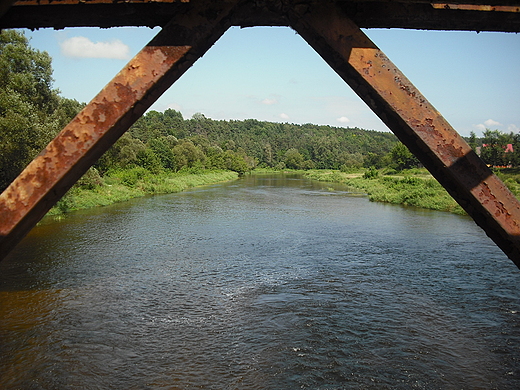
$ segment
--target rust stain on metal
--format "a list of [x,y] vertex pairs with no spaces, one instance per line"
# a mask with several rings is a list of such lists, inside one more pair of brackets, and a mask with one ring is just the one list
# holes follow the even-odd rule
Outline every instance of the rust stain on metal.
[[166,3],[185,2],[189,2],[189,0],[16,0],[14,6],[29,5],[34,6],[57,5],[80,5],[103,4],[133,4],[156,3]]
[[477,11],[494,12],[511,12],[516,13],[520,12],[520,7],[516,6],[494,5],[489,5],[467,4],[460,4],[438,3],[432,3],[432,7],[436,9],[453,10]]

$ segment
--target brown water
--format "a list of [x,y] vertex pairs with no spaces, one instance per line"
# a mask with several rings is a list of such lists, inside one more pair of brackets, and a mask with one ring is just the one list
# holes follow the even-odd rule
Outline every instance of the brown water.
[[520,272],[468,217],[369,202],[365,197],[353,195],[340,186],[307,181],[295,176],[252,176],[233,182],[178,194],[152,197],[104,208],[75,213],[60,222],[47,221],[35,229],[0,266],[0,389],[385,389],[520,389]]

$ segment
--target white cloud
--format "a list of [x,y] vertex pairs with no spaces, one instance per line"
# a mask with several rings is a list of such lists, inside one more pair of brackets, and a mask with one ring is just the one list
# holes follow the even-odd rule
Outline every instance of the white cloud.
[[498,122],[491,119],[489,119],[484,122],[484,123],[487,127],[500,126],[501,126],[501,123]]
[[346,123],[350,122],[350,119],[344,116],[342,116],[336,119],[336,120],[341,123]]
[[130,56],[130,50],[128,46],[119,40],[115,40],[103,42],[92,42],[89,38],[78,36],[67,39],[60,44],[62,54],[68,57],[91,58],[128,59]]
[[281,119],[288,120],[290,118],[287,114],[283,113],[279,114],[279,116]]
[[508,124],[508,131],[511,132],[516,133],[520,132],[520,128],[514,124],[510,124],[509,126]]
[[267,105],[273,105],[278,103],[278,100],[275,98],[266,98],[262,100],[261,103]]
[[486,130],[486,126],[483,124],[476,124],[478,125],[473,125],[473,127],[474,127],[482,132],[484,132]]

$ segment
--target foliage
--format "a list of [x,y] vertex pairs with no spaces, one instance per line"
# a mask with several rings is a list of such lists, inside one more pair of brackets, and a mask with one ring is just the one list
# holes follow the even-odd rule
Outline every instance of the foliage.
[[447,211],[459,214],[465,214],[463,210],[439,183],[423,170],[402,171],[400,176],[389,176],[374,173],[372,169],[362,173],[355,175],[338,172],[323,171],[319,172],[312,171],[304,175],[315,180],[343,183],[352,188],[366,193],[371,201],[377,201],[391,203],[401,204],[435,210],[443,211]]
[[379,177],[379,171],[372,167],[371,169],[366,171],[363,175],[363,178],[366,179],[371,179]]
[[513,134],[508,134],[502,133],[497,130],[491,130],[487,129],[483,134],[481,153],[481,157],[484,162],[491,166],[508,166],[511,162],[510,154],[506,151],[507,144],[513,144],[514,142]]
[[45,52],[41,52],[30,47],[27,39],[22,32],[11,30],[1,30],[0,36],[0,190],[5,189],[8,185],[35,156],[39,153],[61,128],[73,118],[82,106],[78,102],[60,97],[57,90],[52,88],[52,76],[51,57]]
[[[128,136],[141,142],[154,150],[161,160],[164,168],[178,170],[196,165],[208,168],[224,168],[223,160],[244,159],[238,164],[230,164],[237,167],[237,172],[246,172],[258,166],[297,169],[327,168],[342,169],[358,168],[363,166],[366,159],[372,167],[381,162],[398,141],[393,134],[352,128],[338,128],[329,126],[284,124],[258,121],[253,119],[241,121],[217,121],[198,113],[190,119],[184,120],[179,112],[170,109],[162,113],[152,110],[138,120],[130,130]],[[173,151],[175,163],[172,168],[171,153],[164,146],[158,147],[156,140],[171,137],[177,141],[176,149],[170,145],[169,149]],[[228,151],[235,152],[232,156]]]
[[389,167],[393,168],[399,171],[406,169],[410,169],[419,166],[420,164],[419,160],[414,156],[404,144],[397,142],[389,154],[390,160]]
[[75,210],[107,205],[146,195],[171,193],[178,192],[197,186],[211,184],[224,181],[236,179],[238,173],[227,171],[206,171],[202,173],[176,172],[163,172],[159,174],[153,174],[140,166],[129,169],[120,169],[108,172],[102,179],[101,183],[88,188],[80,188],[76,185],[65,195],[49,213],[51,215],[58,215]]

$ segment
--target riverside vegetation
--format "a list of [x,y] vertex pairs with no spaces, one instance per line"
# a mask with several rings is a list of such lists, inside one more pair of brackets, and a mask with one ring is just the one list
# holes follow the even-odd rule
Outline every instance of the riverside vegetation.
[[356,190],[367,194],[370,200],[374,201],[406,205],[441,211],[446,211],[464,215],[464,211],[438,182],[423,168],[417,168],[398,172],[391,170],[367,170],[363,173],[346,173],[335,171],[308,172],[304,176],[315,180],[342,183]]
[[[137,121],[124,136],[120,138],[58,203],[50,214],[58,214],[82,208],[105,205],[143,195],[176,192],[195,186],[230,180],[247,173],[262,170],[302,170],[310,179],[340,182],[367,193],[371,200],[403,204],[460,213],[464,212],[437,182],[423,169],[418,169],[420,163],[393,134],[369,130],[306,124],[275,123],[255,120],[214,120],[198,113],[185,120],[180,112],[169,109],[163,112],[150,111]],[[22,32],[5,30],[0,34],[0,190],[4,189],[56,134],[85,104],[62,97],[52,86],[51,58],[48,54],[31,48]],[[473,148],[482,148],[482,158],[490,165],[520,165],[520,137],[516,135],[487,130],[481,139],[472,134],[467,140]],[[516,195],[520,188],[520,175],[511,167],[498,173]],[[511,143],[514,151],[504,146]]]

